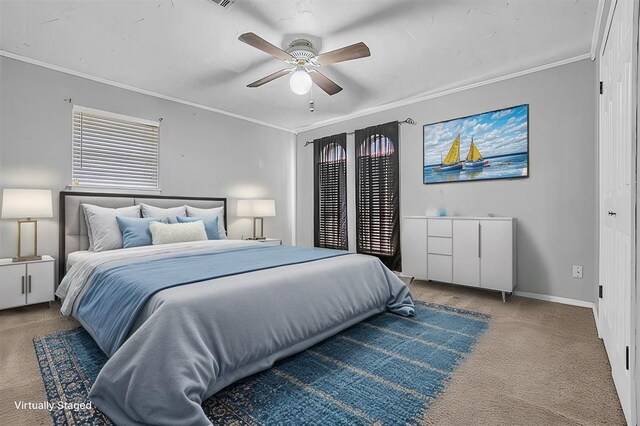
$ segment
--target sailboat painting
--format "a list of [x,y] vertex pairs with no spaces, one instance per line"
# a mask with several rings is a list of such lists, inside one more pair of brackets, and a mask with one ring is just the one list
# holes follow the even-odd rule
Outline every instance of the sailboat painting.
[[499,179],[510,179],[528,177],[529,173],[529,106],[525,104],[508,108],[426,125],[423,129],[424,143],[423,160],[423,184]]

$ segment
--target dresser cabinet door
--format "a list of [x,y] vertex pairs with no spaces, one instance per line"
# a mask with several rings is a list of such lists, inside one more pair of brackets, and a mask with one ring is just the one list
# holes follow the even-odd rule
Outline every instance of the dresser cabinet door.
[[423,280],[427,278],[427,220],[419,218],[404,218],[402,226],[402,274],[410,276]]
[[0,266],[0,309],[3,309],[25,305],[26,301],[26,284],[25,280],[26,272],[26,267],[23,263],[22,265],[10,265]]
[[477,287],[480,285],[480,222],[477,220],[454,220],[453,225],[453,282],[459,284]]
[[480,286],[484,288],[509,292],[513,291],[513,225],[511,221],[493,221],[487,220],[481,222],[481,263],[480,267],[481,273]]

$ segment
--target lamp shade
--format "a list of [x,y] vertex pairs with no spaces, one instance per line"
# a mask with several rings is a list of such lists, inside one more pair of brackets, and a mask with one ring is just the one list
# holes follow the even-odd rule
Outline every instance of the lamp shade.
[[237,205],[237,216],[242,217],[272,217],[276,215],[275,208],[275,200],[263,199],[255,199],[251,200],[238,200]]
[[53,217],[52,206],[52,195],[50,190],[28,189],[3,189],[3,196],[1,217],[8,219],[39,218],[49,218]]

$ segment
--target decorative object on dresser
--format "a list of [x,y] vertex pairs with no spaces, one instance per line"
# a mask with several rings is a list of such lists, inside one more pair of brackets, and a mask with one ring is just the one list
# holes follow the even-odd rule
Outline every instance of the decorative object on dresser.
[[511,293],[515,287],[516,265],[515,241],[516,235],[516,219],[508,217],[450,217],[408,216],[403,219],[402,229],[403,273],[424,280],[431,280],[500,291],[504,302],[506,293]]
[[[253,217],[253,233],[252,240],[261,240],[265,239],[264,234],[264,217],[273,217],[276,215],[275,208],[275,200],[265,199],[247,199],[243,200],[238,200],[237,205],[237,217]],[[260,231],[259,235],[256,233],[258,220],[260,223]]]
[[[38,256],[38,229],[37,218],[49,218],[53,217],[52,208],[52,196],[50,190],[32,189],[4,189],[1,218],[6,219],[18,219],[18,246],[17,257],[13,258],[13,262],[18,262],[38,260],[42,260],[42,256]],[[29,256],[23,256],[22,251],[22,232],[23,224],[32,223],[34,227],[34,234],[33,255]]]
[[15,262],[12,258],[0,259],[0,309],[4,309],[40,303],[49,302],[49,306],[54,299],[54,289],[55,285],[54,274],[54,258],[50,256],[42,256],[40,260]]

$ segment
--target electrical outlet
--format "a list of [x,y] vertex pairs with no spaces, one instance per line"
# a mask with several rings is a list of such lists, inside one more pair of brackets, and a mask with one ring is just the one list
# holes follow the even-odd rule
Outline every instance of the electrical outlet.
[[573,278],[577,278],[582,279],[583,277],[582,265],[573,265],[573,275],[572,273]]

